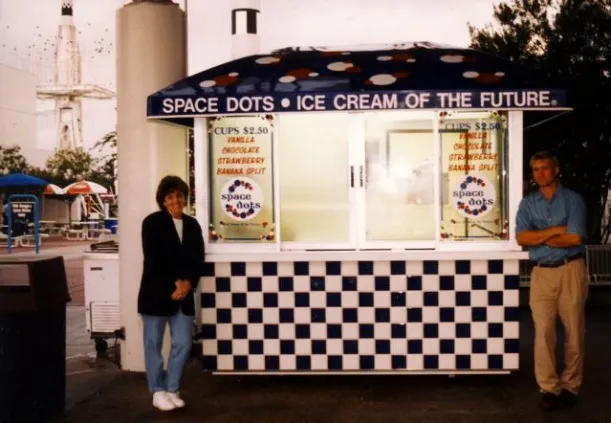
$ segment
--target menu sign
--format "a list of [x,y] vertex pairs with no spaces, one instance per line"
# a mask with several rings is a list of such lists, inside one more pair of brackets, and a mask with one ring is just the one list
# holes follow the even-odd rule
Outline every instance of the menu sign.
[[506,229],[502,204],[503,181],[502,170],[502,152],[505,144],[506,128],[506,121],[499,116],[491,116],[485,119],[467,119],[442,121],[440,126],[442,138],[442,164],[444,173],[448,175],[450,186],[447,202],[442,214],[442,239],[494,238],[505,239]]
[[273,132],[272,116],[246,116],[244,117],[217,117],[209,120],[210,184],[210,219],[209,236],[211,241],[220,242],[275,241],[275,232],[272,160]]

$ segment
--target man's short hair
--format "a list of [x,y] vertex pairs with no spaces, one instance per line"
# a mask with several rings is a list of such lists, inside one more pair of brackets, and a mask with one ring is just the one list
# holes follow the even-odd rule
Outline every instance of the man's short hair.
[[166,196],[176,191],[183,193],[186,200],[188,200],[189,188],[187,184],[180,177],[172,175],[168,175],[163,178],[160,182],[157,189],[156,196],[156,201],[160,209],[162,210],[165,208],[163,203]]
[[549,160],[555,168],[559,168],[559,162],[557,158],[553,153],[546,151],[542,151],[536,153],[532,155],[529,162],[531,168],[531,170],[534,165],[535,160],[536,161],[545,160]]

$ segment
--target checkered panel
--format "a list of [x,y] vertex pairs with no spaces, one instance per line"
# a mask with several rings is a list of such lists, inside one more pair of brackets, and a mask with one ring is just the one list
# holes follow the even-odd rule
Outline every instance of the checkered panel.
[[315,262],[211,263],[201,285],[203,361],[205,369],[220,371],[446,371],[509,370],[518,369],[519,331],[519,265],[517,260],[467,261]]

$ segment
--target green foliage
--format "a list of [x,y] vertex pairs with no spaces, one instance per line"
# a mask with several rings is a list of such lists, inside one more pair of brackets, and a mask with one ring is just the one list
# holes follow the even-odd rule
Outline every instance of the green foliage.
[[100,152],[110,151],[100,158],[94,159],[91,154],[81,148],[57,150],[47,161],[45,168],[41,168],[30,166],[25,158],[21,153],[19,146],[5,147],[0,146],[0,175],[17,172],[21,172],[39,177],[58,186],[63,187],[82,179],[98,183],[112,191],[116,178],[116,162],[117,156],[116,149],[117,137],[116,132],[112,131],[106,135],[93,146],[92,150],[96,149]]
[[51,174],[53,179],[58,181],[62,181],[61,186],[64,186],[79,180],[88,178],[95,163],[90,154],[81,148],[75,149],[66,149],[58,150],[46,161],[46,170]]
[[21,147],[19,146],[6,147],[0,146],[0,176],[5,175],[11,173],[26,173],[29,166],[25,157],[21,153]]
[[92,150],[96,149],[100,152],[111,150],[108,152],[97,161],[95,169],[92,170],[89,180],[96,182],[114,191],[114,185],[117,178],[117,135],[116,130],[108,133],[100,140],[95,144]]
[[486,51],[536,69],[567,87],[571,94],[570,101],[575,110],[540,125],[535,123],[551,117],[542,112],[529,112],[525,114],[524,153],[525,180],[530,180],[529,157],[538,150],[550,150],[556,153],[561,163],[563,182],[583,195],[588,207],[589,243],[606,242],[611,230],[608,222],[601,228],[602,219],[611,181],[611,0],[514,0],[504,2],[495,7],[494,16],[495,24],[479,29],[469,25],[472,47]]

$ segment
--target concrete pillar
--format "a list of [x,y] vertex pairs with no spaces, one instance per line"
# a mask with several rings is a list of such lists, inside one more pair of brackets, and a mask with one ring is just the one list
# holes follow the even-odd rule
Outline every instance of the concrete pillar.
[[260,0],[233,0],[232,9],[232,58],[234,59],[260,53],[260,40],[258,24],[258,20],[260,9]]
[[[125,339],[121,345],[121,355],[122,369],[130,371],[144,371],[142,321],[137,312],[137,301],[142,271],[141,223],[144,217],[158,208],[155,199],[157,184],[164,175],[175,174],[187,181],[187,134],[185,128],[149,121],[146,117],[146,101],[148,95],[186,77],[186,21],[184,12],[170,0],[135,0],[117,10],[117,107],[119,206],[120,307],[122,324],[125,329]],[[164,349],[167,356],[167,336]]]

